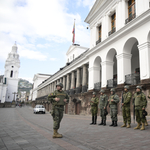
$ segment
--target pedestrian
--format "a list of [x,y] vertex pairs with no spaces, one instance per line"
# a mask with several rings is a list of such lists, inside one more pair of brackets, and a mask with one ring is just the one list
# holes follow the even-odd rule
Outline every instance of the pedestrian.
[[[129,86],[127,85],[125,86],[124,87],[124,94],[122,96],[122,110],[123,120],[124,124],[120,127],[125,127],[130,128],[131,126],[131,117],[130,108],[130,104],[132,96],[131,92],[129,90]],[[128,122],[128,126],[127,124]]]
[[106,95],[104,90],[102,89],[100,92],[99,106],[101,119],[101,123],[98,125],[102,125],[105,126],[106,124],[106,118],[107,110],[108,100],[108,96]]
[[109,91],[111,91],[111,94],[108,101],[109,101],[110,111],[111,118],[112,120],[112,124],[110,126],[116,127],[117,125],[118,127],[117,123],[118,119],[117,116],[118,110],[117,109],[117,105],[119,102],[119,96],[115,93],[115,89],[113,88]]
[[54,133],[53,134],[53,138],[61,138],[63,137],[62,134],[60,134],[59,135],[58,130],[60,127],[60,123],[63,117],[64,105],[68,103],[69,101],[69,97],[67,93],[62,90],[63,86],[63,84],[62,83],[58,83],[56,86],[56,90],[53,93],[49,94],[48,99],[52,104],[52,109],[51,114],[53,118],[53,129]]
[[[142,91],[142,87],[140,86],[136,86],[136,93],[134,94],[133,103],[135,106],[135,110],[136,120],[138,124],[137,125],[134,129],[137,130],[135,129],[145,130],[145,117],[143,117],[143,111],[145,111],[145,108],[147,104],[147,100],[145,95]],[[140,129],[141,121],[142,122],[142,126]]]
[[92,123],[89,124],[92,125],[94,124],[94,126],[97,122],[97,119],[98,107],[99,100],[96,96],[96,92],[93,92],[91,101],[90,102],[91,107],[92,119]]

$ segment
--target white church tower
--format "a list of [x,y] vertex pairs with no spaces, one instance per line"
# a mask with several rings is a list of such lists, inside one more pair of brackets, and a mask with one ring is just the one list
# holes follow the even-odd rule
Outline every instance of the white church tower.
[[6,81],[7,87],[6,96],[5,101],[8,102],[12,102],[14,99],[14,97],[16,101],[16,95],[15,98],[13,93],[17,93],[18,89],[18,80],[19,80],[18,78],[20,65],[19,54],[17,54],[17,50],[18,48],[16,44],[16,42],[12,47],[12,51],[8,54],[8,58],[6,59],[5,66],[5,72],[4,77]]

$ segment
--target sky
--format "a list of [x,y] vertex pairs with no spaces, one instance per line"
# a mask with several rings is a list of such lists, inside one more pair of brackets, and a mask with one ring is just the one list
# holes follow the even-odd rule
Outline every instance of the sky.
[[66,53],[72,43],[72,34],[74,19],[76,19],[75,24],[75,43],[85,47],[89,48],[90,44],[90,31],[86,29],[87,25],[84,21],[95,1],[96,0],[0,0],[0,75],[4,74],[5,69],[4,66],[9,52],[11,52],[12,47],[16,41],[18,48],[18,53],[20,57],[20,61],[19,78],[27,79],[32,82],[34,74],[38,73],[49,74],[53,74],[66,64],[67,60],[66,57]]

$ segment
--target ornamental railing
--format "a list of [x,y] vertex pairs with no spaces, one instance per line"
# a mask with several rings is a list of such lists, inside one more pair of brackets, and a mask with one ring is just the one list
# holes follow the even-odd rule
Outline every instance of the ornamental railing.
[[136,13],[133,14],[128,18],[125,20],[125,24],[126,24],[135,18],[136,18]]
[[88,91],[88,86],[82,86],[82,93],[84,93]]
[[136,85],[140,83],[140,74],[136,73],[131,74],[125,75],[125,84],[132,85]]
[[66,92],[69,96],[70,95],[70,91],[68,90],[66,90]]
[[111,79],[107,80],[107,88],[112,88],[117,87],[117,79]]
[[109,36],[115,32],[116,32],[116,28],[114,28],[109,32],[108,33]]
[[100,43],[101,42],[101,38],[98,38],[100,39],[96,41],[96,45]]
[[76,94],[81,93],[82,89],[81,87],[77,87],[76,90],[75,94],[76,92]]
[[98,83],[94,83],[94,90],[96,91],[100,91],[101,87],[101,82],[96,82]]
[[70,95],[74,95],[75,93],[75,89],[70,89]]

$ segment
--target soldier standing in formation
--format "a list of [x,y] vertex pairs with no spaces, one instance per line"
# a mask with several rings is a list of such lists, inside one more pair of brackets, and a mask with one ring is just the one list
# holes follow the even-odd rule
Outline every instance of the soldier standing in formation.
[[119,126],[117,124],[118,119],[117,118],[118,109],[117,111],[117,105],[119,102],[119,97],[116,93],[115,95],[115,89],[113,88],[109,91],[111,91],[111,94],[108,101],[109,101],[110,111],[112,122],[113,123],[109,126],[117,127],[115,126]]
[[92,119],[92,123],[89,125],[93,125],[94,123],[94,126],[97,122],[97,118],[98,108],[98,104],[99,100],[96,96],[96,92],[93,92],[93,94],[92,98],[90,102],[91,107]]
[[[145,118],[143,118],[143,109],[144,111],[147,104],[146,96],[145,95],[142,91],[142,90],[141,86],[137,86],[136,89],[136,94],[135,92],[133,102],[135,106],[135,110],[136,120],[138,124],[137,125],[134,129],[135,129],[145,130]],[[142,121],[142,125],[141,129],[140,128],[140,126]]]
[[101,122],[99,125],[104,125],[105,127],[106,123],[106,116],[105,112],[107,111],[108,97],[105,93],[104,95],[105,91],[103,90],[100,91],[101,96],[100,94],[99,106],[100,110]]
[[[129,92],[129,86],[125,85],[127,86],[124,86],[124,92],[123,96],[122,109],[123,118],[124,124],[120,127],[125,127],[130,128],[131,126],[130,127],[131,121],[130,107],[130,103],[132,96],[131,92]],[[127,124],[128,122],[128,126]]]
[[56,90],[48,96],[48,98],[52,104],[52,110],[51,114],[53,118],[53,128],[54,132],[53,134],[53,138],[62,138],[62,134],[60,134],[59,135],[58,130],[60,126],[60,123],[63,117],[64,105],[69,102],[69,97],[67,93],[62,90],[63,86],[63,84],[62,83],[58,83],[56,86],[57,90]]

